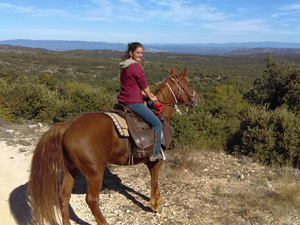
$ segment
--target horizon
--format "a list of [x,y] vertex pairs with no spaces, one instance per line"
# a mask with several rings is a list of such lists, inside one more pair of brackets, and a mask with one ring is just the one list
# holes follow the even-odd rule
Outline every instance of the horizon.
[[[251,42],[235,42],[217,43],[174,43],[143,43],[143,45],[221,45],[236,44],[255,43],[269,43],[288,44],[300,44],[300,41],[296,42],[285,42],[267,41],[255,41]],[[79,42],[98,43],[117,44],[122,44],[126,45],[129,43],[121,42],[117,42],[99,41],[93,41],[75,40],[56,40],[48,39],[50,40],[34,39],[11,39],[9,40],[0,40],[0,42],[13,41],[48,41],[52,42],[51,41],[74,42]]]
[[23,0],[2,0],[0,4],[0,17],[5,23],[0,23],[0,40],[19,40],[74,41],[120,43],[124,44],[134,41],[138,41],[144,44],[221,44],[234,43],[257,42],[299,43],[300,37],[300,3],[296,0],[287,0],[282,3],[270,1],[253,0],[245,2],[225,0],[221,1],[213,0],[204,0],[200,1],[194,0],[151,0],[147,1],[137,0],[119,0],[115,1],[101,0],[80,0],[63,2],[59,1],[43,2],[32,0],[28,3]]

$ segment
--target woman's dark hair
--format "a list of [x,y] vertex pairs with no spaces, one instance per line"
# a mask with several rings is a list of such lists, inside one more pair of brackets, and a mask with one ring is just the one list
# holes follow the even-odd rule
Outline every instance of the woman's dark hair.
[[143,48],[143,45],[141,43],[137,42],[130,42],[132,43],[128,43],[128,47],[126,52],[125,53],[122,57],[121,60],[124,61],[127,59],[129,59],[131,57],[129,53],[130,51],[133,52],[138,48],[141,47]]

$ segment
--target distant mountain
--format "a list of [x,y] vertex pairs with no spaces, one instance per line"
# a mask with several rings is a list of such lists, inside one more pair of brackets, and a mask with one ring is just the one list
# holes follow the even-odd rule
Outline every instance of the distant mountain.
[[59,51],[75,50],[79,49],[92,50],[98,49],[113,50],[122,50],[126,49],[126,45],[125,44],[117,43],[97,42],[75,41],[45,40],[30,40],[19,39],[15,40],[12,40],[0,41],[0,44],[4,45],[9,44],[7,45],[19,46],[35,48],[42,48],[50,50]]
[[[206,44],[145,44],[145,51],[152,52],[160,52],[179,53],[190,54],[213,55],[243,55],[265,53],[269,52],[275,54],[283,55],[288,54],[300,54],[300,43],[267,42],[246,42],[244,43],[236,43],[214,44],[215,43]],[[77,41],[43,40],[27,40],[19,39],[17,40],[12,40],[0,41],[0,45],[7,45],[20,46],[34,48],[40,48],[57,51],[78,50],[76,49],[93,50],[100,49],[104,50],[108,50],[125,51],[128,44],[120,43],[96,42]]]
[[268,53],[279,55],[297,54],[300,54],[300,48],[243,48],[239,49],[236,49],[230,52],[228,55],[248,55]]

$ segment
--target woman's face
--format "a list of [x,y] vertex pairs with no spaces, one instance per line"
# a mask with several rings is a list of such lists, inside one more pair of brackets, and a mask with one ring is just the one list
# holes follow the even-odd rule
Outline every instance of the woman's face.
[[142,60],[143,54],[143,49],[142,47],[138,47],[134,52],[130,52],[131,58],[138,62],[140,62]]

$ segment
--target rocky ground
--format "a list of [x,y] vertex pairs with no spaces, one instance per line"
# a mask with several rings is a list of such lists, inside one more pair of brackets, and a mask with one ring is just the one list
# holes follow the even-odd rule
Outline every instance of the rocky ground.
[[[100,194],[100,207],[109,224],[124,224],[141,225],[162,224],[166,225],[221,224],[300,224],[300,212],[299,195],[300,191],[299,178],[299,171],[291,168],[277,169],[266,168],[255,163],[248,157],[236,158],[221,152],[201,151],[192,151],[184,148],[176,152],[170,152],[161,170],[159,185],[163,201],[163,208],[157,212],[152,211],[149,206],[150,186],[150,177],[146,166],[142,165],[124,167],[109,165],[106,171],[102,190]],[[25,124],[21,125],[11,124],[0,120],[0,157],[1,161],[0,174],[2,179],[1,192],[1,211],[0,224],[29,224],[30,216],[30,210],[26,201],[26,190],[31,157],[36,143],[43,132],[49,128],[39,124]],[[85,191],[86,187],[84,178],[79,175],[73,190],[70,209],[71,224],[97,224],[85,202]]]

